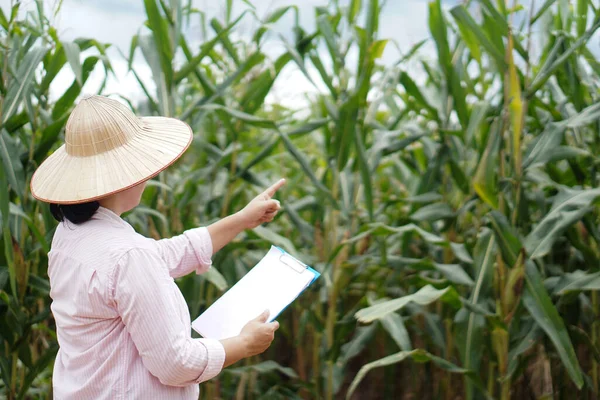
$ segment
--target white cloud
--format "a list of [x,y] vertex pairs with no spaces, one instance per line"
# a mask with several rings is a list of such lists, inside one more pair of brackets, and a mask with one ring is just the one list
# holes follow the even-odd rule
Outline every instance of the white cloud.
[[[126,63],[118,53],[117,48],[128,55],[132,37],[142,28],[146,17],[142,0],[64,0],[60,13],[53,21],[61,37],[65,40],[72,40],[79,37],[93,38],[104,43],[113,43],[113,48],[109,52],[116,76],[109,79],[106,93],[117,92],[127,97],[135,99],[143,97],[143,93],[132,73],[128,72]],[[381,16],[379,38],[392,40],[387,46],[381,62],[391,65],[420,41],[429,37],[427,0],[388,0]],[[267,98],[267,102],[277,102],[292,107],[303,107],[306,103],[306,95],[326,90],[316,71],[308,69],[317,86],[313,86],[295,64],[290,63],[281,74]],[[250,0],[256,7],[256,13],[261,19],[277,8],[299,3],[300,26],[310,32],[315,29],[314,7],[327,5],[329,0]],[[289,40],[293,37],[292,27],[294,23],[293,13],[289,13],[273,26],[273,31],[267,35],[269,39],[263,46],[263,50],[272,60],[285,51],[277,35],[281,35]],[[225,14],[225,1],[192,0],[193,6],[207,14],[207,22],[216,15],[221,21]],[[200,18],[196,13],[192,18],[186,35],[194,53],[198,47],[205,39],[200,33]],[[52,97],[58,96],[73,82],[73,73],[68,69],[64,69],[53,84]],[[249,15],[235,30],[237,38],[248,39],[258,23]],[[154,91],[150,69],[138,54],[134,65],[144,82]],[[85,88],[84,92],[93,92],[99,87],[103,74],[99,64]],[[422,58],[436,60],[435,47],[432,40],[420,52]],[[410,63],[404,66],[417,81],[421,80],[423,73],[418,65]],[[240,1],[236,0],[232,19],[248,7]],[[35,10],[35,0],[24,0],[22,10]],[[43,0],[47,10],[52,10],[60,0]],[[595,53],[599,50],[600,33],[589,46]],[[353,50],[348,61],[349,65],[355,66],[357,54]],[[11,0],[0,0],[0,6],[6,12]],[[453,0],[443,2],[446,11],[457,2]]]
[[[110,43],[124,51],[128,51],[132,38],[142,26],[146,19],[143,8],[137,8],[127,7],[128,1],[117,3],[113,1],[99,1],[65,0],[61,10],[56,19],[55,23],[60,37],[69,40],[81,37],[86,38],[93,38],[102,43]],[[135,3],[141,5],[141,1]]]

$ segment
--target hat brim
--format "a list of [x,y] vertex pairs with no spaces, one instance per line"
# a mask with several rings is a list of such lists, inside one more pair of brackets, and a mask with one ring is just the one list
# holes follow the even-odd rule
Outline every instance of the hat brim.
[[119,147],[96,155],[84,157],[69,155],[64,144],[41,164],[33,175],[30,186],[32,194],[38,200],[49,203],[64,204],[76,204],[96,200],[131,188],[157,175],[177,160],[190,146],[193,136],[191,128],[185,123],[174,118],[158,117],[141,117],[144,127],[135,137]]

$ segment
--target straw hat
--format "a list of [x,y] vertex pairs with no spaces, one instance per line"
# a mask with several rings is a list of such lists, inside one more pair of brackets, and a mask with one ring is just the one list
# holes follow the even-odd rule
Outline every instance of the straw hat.
[[34,173],[31,182],[31,190],[34,197],[45,202],[63,204],[72,204],[92,201],[125,190],[153,177],[176,161],[190,145],[192,138],[191,128],[184,122],[172,118],[158,117],[136,117],[128,107],[118,101],[101,96],[90,96],[81,100],[71,114],[66,124],[65,143],[43,162]]

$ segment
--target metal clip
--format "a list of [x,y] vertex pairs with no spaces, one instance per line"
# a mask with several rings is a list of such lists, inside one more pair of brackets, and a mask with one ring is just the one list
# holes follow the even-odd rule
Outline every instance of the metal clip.
[[303,273],[307,268],[307,266],[286,253],[282,253],[279,258],[282,263],[288,266],[293,269],[297,272],[299,273]]

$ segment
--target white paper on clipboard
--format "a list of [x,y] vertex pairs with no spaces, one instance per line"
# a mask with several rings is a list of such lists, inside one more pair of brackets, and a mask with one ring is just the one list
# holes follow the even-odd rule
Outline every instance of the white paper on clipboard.
[[192,323],[192,328],[205,338],[210,338],[219,340],[237,336],[246,324],[266,310],[270,311],[269,321],[273,320],[309,286],[320,274],[316,271],[279,248],[272,246],[269,252],[239,281],[214,303]]

